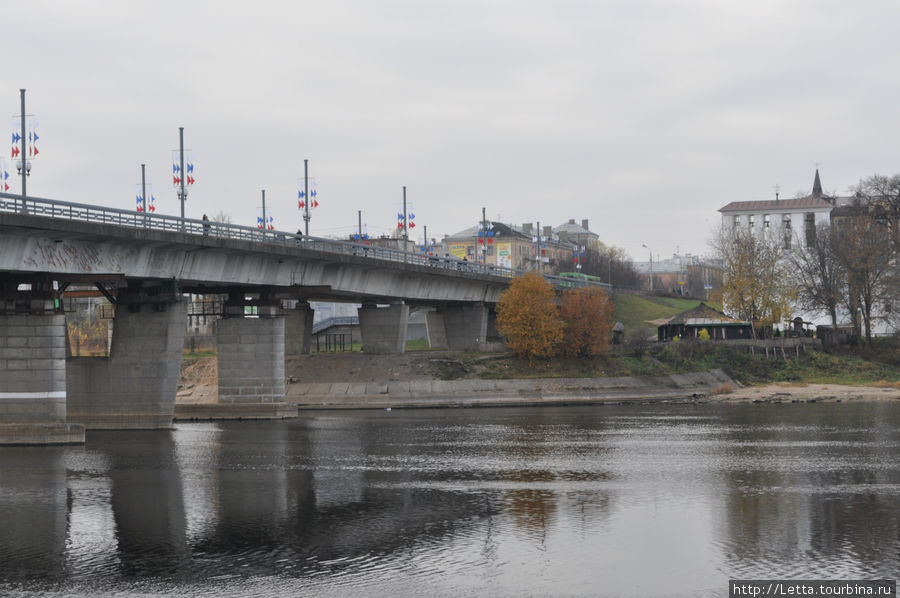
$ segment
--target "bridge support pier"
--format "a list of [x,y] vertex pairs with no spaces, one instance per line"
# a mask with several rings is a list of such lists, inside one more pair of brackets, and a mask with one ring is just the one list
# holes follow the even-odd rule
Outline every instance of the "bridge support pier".
[[313,322],[315,312],[308,303],[300,301],[294,310],[286,310],[284,318],[284,343],[286,356],[296,356],[309,354],[311,349]]
[[409,312],[409,306],[404,304],[396,304],[380,308],[373,304],[364,304],[358,310],[362,347],[363,352],[369,354],[399,354],[405,351]]
[[285,318],[274,316],[276,307],[259,306],[259,318],[227,317],[218,323],[218,373],[219,403],[236,404],[285,403]]
[[477,350],[480,344],[486,342],[488,318],[488,309],[483,303],[469,305],[455,306],[447,306],[442,311],[448,347],[452,351]]
[[448,342],[445,325],[444,314],[440,311],[427,311],[425,315],[426,327],[426,331],[430,349],[448,349]]
[[3,280],[0,284],[0,444],[72,444],[84,442],[84,427],[67,423],[66,368],[66,331],[65,316],[56,306],[52,282],[33,280],[28,291],[18,291],[19,281]]
[[109,357],[69,357],[66,368],[69,420],[80,423],[89,429],[171,429],[183,350],[187,316],[186,305],[178,289],[133,285],[118,295],[113,325],[112,340]]

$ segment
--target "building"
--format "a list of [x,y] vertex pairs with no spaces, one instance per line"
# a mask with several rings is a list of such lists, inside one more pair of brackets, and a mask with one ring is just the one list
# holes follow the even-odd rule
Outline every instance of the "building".
[[[723,270],[721,262],[690,254],[681,255],[675,254],[670,258],[648,262],[635,262],[634,266],[641,280],[641,288],[656,293],[664,293],[702,298],[708,298],[711,292],[721,287],[723,275]],[[652,287],[650,280],[652,276]]]
[[754,233],[776,235],[782,239],[785,251],[799,244],[806,245],[814,235],[816,224],[829,223],[831,210],[846,198],[828,196],[823,193],[819,173],[817,168],[811,195],[793,199],[779,199],[777,192],[775,200],[745,201],[733,201],[718,210],[722,215],[722,229],[744,228]]
[[584,247],[588,249],[597,249],[599,244],[599,235],[589,230],[589,221],[583,218],[580,226],[576,224],[575,219],[571,219],[566,223],[562,224],[552,229],[553,234],[562,242],[567,242],[579,247]]
[[749,339],[753,338],[752,326],[749,322],[731,318],[702,303],[697,306],[667,319],[657,320],[650,322],[657,325],[658,341],[668,341],[676,338],[693,339],[699,339],[701,330],[706,330],[710,340],[728,340]]
[[[445,237],[442,241],[442,252],[457,258],[479,263],[483,261],[488,264],[500,267],[530,271],[536,271],[540,260],[542,270],[546,273],[570,270],[573,259],[574,244],[562,240],[553,234],[552,226],[544,226],[540,242],[535,227],[530,223],[523,224],[521,228],[511,225],[493,221],[487,221],[488,236],[480,235],[481,226],[477,225]],[[488,243],[481,243],[486,238]]]

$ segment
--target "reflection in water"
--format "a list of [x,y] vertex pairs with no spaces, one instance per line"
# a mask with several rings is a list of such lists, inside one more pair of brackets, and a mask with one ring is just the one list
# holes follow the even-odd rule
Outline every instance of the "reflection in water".
[[56,578],[65,575],[65,554],[68,528],[69,498],[66,483],[66,470],[64,462],[64,449],[57,447],[6,447],[0,453],[0,543],[0,570],[5,579],[18,580],[34,578]]
[[747,410],[750,426],[732,428],[729,438],[731,468],[728,477],[726,536],[729,564],[738,573],[767,567],[775,576],[802,573],[821,578],[844,578],[856,574],[866,577],[876,576],[896,559],[900,535],[900,490],[898,472],[898,435],[896,407],[888,403],[876,403],[857,410],[829,403],[810,412],[797,406],[776,410]]
[[175,431],[90,433],[84,448],[0,448],[0,590],[47,594],[324,595],[724,595],[728,577],[847,578],[892,577],[900,563],[900,404],[876,403],[852,405],[684,406],[331,413],[311,414],[298,421],[179,424]]

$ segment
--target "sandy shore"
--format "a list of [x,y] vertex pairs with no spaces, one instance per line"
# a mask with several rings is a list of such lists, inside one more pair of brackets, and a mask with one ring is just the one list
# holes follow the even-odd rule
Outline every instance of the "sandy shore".
[[751,403],[804,402],[835,402],[900,400],[900,389],[892,387],[860,386],[825,384],[792,385],[784,384],[774,384],[770,385],[742,387],[726,394],[711,395],[705,399],[711,402],[732,403]]

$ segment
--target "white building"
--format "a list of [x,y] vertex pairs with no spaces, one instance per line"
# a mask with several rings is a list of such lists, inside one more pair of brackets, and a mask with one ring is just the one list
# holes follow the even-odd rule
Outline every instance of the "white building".
[[722,229],[742,227],[759,234],[778,234],[784,241],[784,250],[789,250],[797,244],[806,245],[814,233],[816,224],[829,223],[831,211],[837,203],[838,198],[823,195],[818,169],[816,170],[812,194],[801,198],[782,200],[776,195],[776,200],[750,201],[740,201],[732,202],[718,210],[722,215]]

